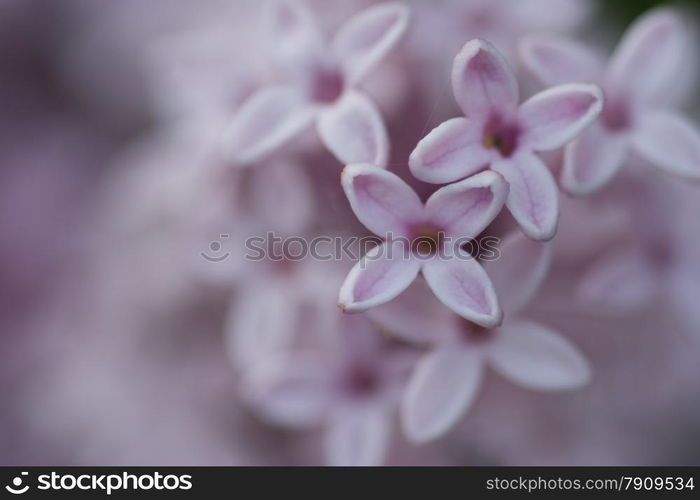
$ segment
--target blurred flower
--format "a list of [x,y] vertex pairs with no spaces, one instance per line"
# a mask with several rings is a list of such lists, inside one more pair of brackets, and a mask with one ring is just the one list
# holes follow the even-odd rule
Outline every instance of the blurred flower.
[[649,307],[655,303],[666,302],[689,320],[698,315],[695,307],[688,308],[686,295],[694,295],[695,283],[700,283],[699,253],[696,233],[687,230],[689,216],[685,213],[693,213],[697,204],[696,187],[675,183],[651,171],[643,176],[621,176],[624,180],[622,185],[614,184],[609,187],[612,192],[606,195],[616,200],[616,211],[625,217],[625,224],[618,227],[614,237],[595,253],[583,270],[575,288],[577,300],[588,309],[600,313],[633,313]]
[[479,38],[487,40],[497,47],[513,63],[517,40],[526,33],[541,32],[571,32],[582,26],[589,17],[594,5],[590,0],[446,0],[429,3],[420,1],[416,2],[416,20],[429,27],[441,36],[424,37],[425,49],[430,58],[439,58],[442,51],[449,53],[458,49],[465,39]]
[[322,343],[337,326],[336,321],[337,312],[332,300],[341,278],[335,262],[328,263],[299,261],[284,258],[274,260],[269,258],[259,262],[250,263],[244,267],[238,285],[243,293],[234,294],[228,312],[225,327],[226,342],[232,365],[238,370],[245,371],[260,363],[265,363],[266,358],[278,356],[299,345]]
[[391,422],[412,358],[410,353],[381,337],[365,317],[337,315],[336,340],[323,349],[267,357],[254,367],[245,383],[247,398],[262,417],[275,424],[300,429],[325,424],[325,453],[327,462],[332,465],[379,465],[383,462],[390,435]]
[[605,90],[606,102],[599,120],[567,148],[561,180],[563,187],[572,194],[579,195],[590,194],[605,185],[618,172],[632,151],[653,164],[676,175],[696,180],[700,179],[700,134],[695,126],[675,111],[668,109],[675,79],[691,53],[687,48],[687,35],[678,16],[665,8],[645,15],[629,29],[611,58],[607,69],[596,54],[577,42],[556,37],[530,37],[522,41],[522,55],[524,63],[543,83],[550,85],[573,81],[599,81]]
[[279,63],[288,76],[291,84],[268,87],[254,94],[241,108],[226,131],[224,141],[228,156],[238,163],[247,164],[259,160],[307,128],[315,120],[319,135],[324,144],[342,163],[369,162],[379,165],[386,165],[389,145],[384,123],[375,105],[356,87],[400,39],[408,24],[408,9],[402,5],[392,3],[373,6],[357,14],[343,25],[329,45],[325,43],[315,20],[301,1],[275,2],[270,36],[274,43]]

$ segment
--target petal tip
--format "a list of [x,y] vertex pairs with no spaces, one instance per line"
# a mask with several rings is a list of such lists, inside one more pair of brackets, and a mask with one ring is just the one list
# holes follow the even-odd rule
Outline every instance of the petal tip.
[[350,314],[364,312],[367,308],[362,306],[360,303],[349,300],[341,300],[337,304],[338,309],[343,313]]
[[507,190],[509,189],[509,185],[505,178],[498,172],[491,170],[486,170],[476,175],[483,177],[486,185],[490,185],[492,189],[502,189]]
[[545,225],[541,225],[537,226],[531,223],[526,225],[522,220],[520,224],[522,230],[525,235],[532,240],[542,242],[547,242],[553,239],[557,232],[559,215],[557,211],[552,220]]
[[565,147],[564,154],[563,167],[559,176],[559,183],[563,191],[568,195],[574,198],[581,198],[589,196],[595,193],[604,187],[612,177],[615,172],[611,170],[610,174],[600,178],[593,182],[585,182],[577,179],[574,149],[576,146],[576,140]]
[[483,318],[475,319],[477,318],[465,318],[472,322],[477,324],[485,328],[491,329],[496,328],[502,325],[504,317],[503,311],[497,303],[496,306],[496,310],[490,314],[485,314]]
[[473,38],[465,43],[461,48],[458,53],[467,56],[472,56],[481,50],[494,48],[492,44],[486,40],[481,38]]
[[367,171],[368,164],[356,163],[351,164],[346,164],[341,171],[341,179],[343,183],[351,183],[354,178],[361,175]]
[[547,242],[551,240],[555,237],[557,230],[557,224],[555,223],[552,227],[548,228],[525,231],[526,233],[531,239],[542,242]]
[[447,432],[448,429],[440,426],[421,424],[415,417],[411,405],[412,401],[409,395],[409,389],[407,389],[401,404],[400,412],[400,426],[403,434],[409,443],[416,446],[423,445],[438,438]]
[[560,182],[562,188],[566,194],[574,198],[583,198],[593,194],[602,187],[597,185],[580,183],[572,179],[573,178],[569,175],[562,174]]

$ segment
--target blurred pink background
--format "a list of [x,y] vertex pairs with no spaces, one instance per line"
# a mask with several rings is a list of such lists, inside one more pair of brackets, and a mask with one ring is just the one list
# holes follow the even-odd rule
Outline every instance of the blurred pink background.
[[[9,465],[318,465],[328,463],[325,432],[342,402],[333,398],[322,422],[295,426],[269,417],[267,394],[259,394],[248,364],[262,365],[289,351],[308,353],[339,366],[359,348],[358,359],[370,359],[361,346],[345,347],[343,329],[389,342],[382,332],[360,333],[373,326],[366,317],[345,317],[336,308],[337,291],[353,262],[250,263],[243,259],[245,237],[267,233],[310,237],[368,235],[352,214],[338,181],[342,165],[321,146],[314,132],[306,133],[252,169],[236,169],[217,153],[222,129],[252,92],[278,79],[262,22],[268,2],[245,0],[55,0],[0,0],[0,401],[0,464]],[[490,370],[472,408],[447,435],[417,447],[394,424],[383,463],[391,465],[699,465],[700,456],[700,186],[668,176],[633,158],[607,188],[585,199],[561,195],[561,215],[551,271],[526,315],[565,334],[587,358],[593,374],[591,384],[572,392],[542,393],[516,387]],[[412,21],[404,37],[363,84],[385,120],[391,145],[389,168],[427,197],[436,187],[411,178],[406,165],[414,144],[436,125],[458,113],[448,84],[452,59],[465,41],[482,36],[498,47],[517,70],[524,96],[542,88],[519,62],[516,46],[522,35],[559,32],[610,53],[632,15],[588,0],[408,1]],[[700,121],[696,42],[674,87],[685,116],[696,124]],[[309,1],[326,35],[372,1]],[[514,226],[506,213],[493,224],[490,232],[502,236]],[[418,347],[381,347],[382,364],[398,349],[410,359]],[[697,13],[681,3],[689,31],[694,34]],[[216,264],[202,257],[202,252],[228,256]],[[555,171],[561,161],[556,152],[546,158]],[[275,345],[241,345],[252,337]],[[309,408],[295,408],[301,421]]]

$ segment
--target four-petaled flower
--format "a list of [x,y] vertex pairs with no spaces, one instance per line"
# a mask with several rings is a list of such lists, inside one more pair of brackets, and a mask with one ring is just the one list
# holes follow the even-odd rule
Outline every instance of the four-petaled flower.
[[339,316],[338,323],[331,325],[339,330],[337,341],[318,350],[307,350],[269,356],[260,360],[244,381],[245,389],[244,397],[250,401],[259,414],[269,422],[289,428],[307,428],[322,425],[326,428],[325,443],[326,459],[329,465],[348,466],[376,466],[383,462],[391,437],[392,419],[411,367],[415,361],[415,353],[383,337],[364,316]]
[[675,111],[667,109],[687,57],[685,34],[680,19],[669,10],[657,10],[641,18],[630,28],[605,68],[598,55],[586,47],[568,39],[550,36],[529,37],[523,40],[520,47],[525,66],[546,85],[572,81],[600,81],[607,98],[600,119],[566,149],[561,181],[564,189],[573,195],[585,195],[594,192],[610,181],[623,165],[631,151],[663,169],[686,178],[700,180],[700,135],[696,127]]
[[272,16],[272,27],[270,35],[280,67],[289,78],[289,84],[273,86],[260,90],[244,103],[224,134],[224,146],[227,156],[239,165],[246,165],[261,159],[306,129],[315,121],[317,130],[323,143],[342,163],[369,162],[383,166],[387,163],[389,143],[384,123],[376,106],[369,98],[357,89],[358,85],[374,67],[400,40],[408,24],[409,10],[401,4],[390,3],[373,6],[354,16],[340,29],[330,44],[325,43],[316,21],[301,2],[286,1],[277,3]]
[[369,251],[351,270],[341,288],[339,298],[339,307],[348,312],[363,311],[393,299],[412,283],[420,271],[437,298],[461,316],[484,327],[492,327],[501,323],[502,315],[492,283],[479,263],[459,246],[459,242],[467,243],[467,238],[476,238],[501,210],[508,193],[508,186],[502,176],[494,172],[486,171],[438,190],[423,204],[416,193],[395,174],[368,164],[347,165],[342,174],[342,184],[353,210],[360,221],[371,231],[387,241]]
[[506,205],[525,233],[533,239],[548,240],[554,236],[558,218],[558,193],[556,184],[549,170],[535,152],[559,148],[575,138],[602,110],[602,92],[597,86],[583,83],[556,86],[537,94],[518,107],[519,93],[516,79],[505,58],[489,43],[478,38],[466,43],[455,58],[452,70],[452,85],[455,99],[467,118],[450,119],[437,127],[420,141],[410,156],[409,165],[414,176],[426,182],[447,183],[466,177],[487,167],[499,172],[511,185]]
[[422,443],[438,437],[448,431],[467,410],[476,397],[487,364],[509,380],[526,388],[548,391],[574,389],[585,385],[591,377],[588,363],[570,342],[545,326],[519,317],[521,311],[538,290],[548,270],[551,250],[548,244],[536,242],[516,232],[501,243],[499,260],[486,262],[485,266],[491,277],[506,315],[503,325],[494,329],[486,329],[467,322],[443,307],[418,283],[394,301],[371,311],[371,317],[385,328],[409,342],[431,345],[431,349],[418,363],[408,383],[401,405],[402,426],[407,437],[414,442]]

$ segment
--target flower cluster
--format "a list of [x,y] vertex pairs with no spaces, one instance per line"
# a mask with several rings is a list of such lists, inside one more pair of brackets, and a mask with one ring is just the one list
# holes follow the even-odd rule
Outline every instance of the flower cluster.
[[[107,115],[122,127],[84,125],[93,134],[120,129],[119,141],[136,136],[98,176],[86,207],[72,201],[77,168],[52,177],[22,164],[0,184],[6,226],[26,228],[22,238],[0,238],[7,287],[21,294],[5,316],[19,316],[25,304],[58,295],[34,320],[47,335],[18,334],[0,350],[0,370],[30,375],[7,406],[18,407],[1,423],[30,422],[32,441],[73,463],[274,464],[647,464],[667,460],[677,439],[676,462],[693,459],[684,441],[697,428],[700,338],[700,235],[696,221],[700,208],[700,114],[689,103],[695,81],[692,21],[680,10],[661,8],[644,12],[620,37],[593,0],[281,0],[253,1],[124,0],[103,11],[75,1],[66,17],[82,27],[61,50],[61,83],[81,96],[83,120]],[[39,163],[76,164],[68,153],[86,147],[55,147],[52,136],[28,130],[21,146]],[[72,214],[71,245],[61,248],[60,218]],[[37,290],[43,274],[70,285]],[[25,93],[1,87],[0,99],[8,104]],[[31,232],[50,228],[51,251]],[[138,82],[107,71],[130,62],[123,74],[143,76]],[[73,247],[88,248],[66,268]],[[346,243],[360,241],[363,252],[346,251]],[[37,185],[33,198],[22,195],[24,186]],[[42,223],[40,210],[56,212]],[[2,156],[12,166],[20,154]]]
[[[272,271],[278,285],[245,297],[231,312],[230,351],[242,373],[247,401],[264,417],[283,425],[312,425],[327,422],[326,459],[333,464],[380,464],[388,447],[390,415],[397,407],[405,436],[415,444],[435,439],[454,427],[476,396],[487,365],[524,388],[551,391],[577,389],[591,381],[590,364],[570,341],[543,324],[520,317],[547,277],[560,215],[560,194],[554,173],[559,165],[541,152],[563,150],[560,184],[566,192],[584,196],[604,187],[632,150],[652,163],[687,178],[700,178],[700,133],[662,101],[680,63],[684,39],[680,19],[669,10],[650,13],[631,28],[604,73],[599,57],[583,45],[557,36],[529,36],[518,40],[521,63],[547,87],[520,103],[521,86],[511,64],[495,45],[480,37],[465,42],[452,62],[451,89],[462,116],[448,119],[415,142],[406,162],[387,171],[390,136],[378,109],[360,85],[408,34],[409,7],[392,3],[376,5],[352,16],[327,44],[310,11],[300,2],[281,2],[272,7],[271,39],[275,62],[284,74],[285,84],[263,87],[240,106],[222,139],[225,156],[236,166],[249,166],[267,158],[314,122],[323,144],[344,167],[340,183],[354,215],[367,230],[384,240],[353,266],[340,287],[338,308],[361,316],[337,317],[319,305],[330,286],[312,265],[289,264],[284,271]],[[505,216],[505,207],[515,224],[500,246],[500,258],[484,265],[457,248],[446,255],[445,238],[477,238]],[[311,349],[302,326],[306,307],[328,329]],[[442,185],[423,202],[405,175],[410,172],[416,180]],[[277,203],[277,211],[295,210]]]

